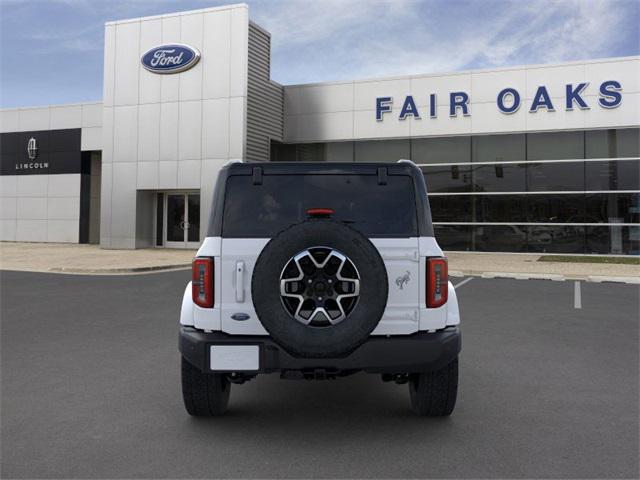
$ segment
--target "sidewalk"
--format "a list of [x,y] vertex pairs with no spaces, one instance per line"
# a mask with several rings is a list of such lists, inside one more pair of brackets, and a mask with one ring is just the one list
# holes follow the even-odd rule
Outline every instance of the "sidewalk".
[[640,265],[596,263],[544,262],[536,261],[543,255],[535,254],[500,254],[467,252],[469,253],[456,253],[450,252],[446,254],[449,261],[449,276],[481,276],[485,278],[505,277],[509,278],[532,279],[537,278],[555,280],[584,280],[596,282],[603,281],[619,281],[627,283],[640,283]]
[[[185,268],[190,266],[195,250],[162,249],[114,250],[101,249],[95,245],[0,242],[0,269],[43,272],[98,274],[113,274],[136,273]],[[521,278],[537,278],[555,280],[622,281],[628,283],[640,283],[640,265],[555,262],[538,262],[539,254],[509,254],[455,253],[446,253],[449,260],[449,272],[451,277],[471,276]]]
[[41,243],[0,242],[0,270],[13,270],[43,272],[79,273],[96,274],[116,274],[145,272],[189,267],[196,250],[168,249],[155,248],[131,250],[115,250],[101,249],[98,245]]

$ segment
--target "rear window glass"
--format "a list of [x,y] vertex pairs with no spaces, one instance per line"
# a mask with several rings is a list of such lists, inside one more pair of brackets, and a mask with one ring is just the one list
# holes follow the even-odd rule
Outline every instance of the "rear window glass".
[[412,177],[404,175],[388,177],[386,186],[378,184],[377,175],[265,175],[261,185],[253,185],[251,176],[232,175],[227,180],[222,231],[224,237],[257,238],[271,237],[289,226],[307,220],[306,210],[310,208],[330,208],[334,210],[333,219],[347,223],[368,237],[401,237],[417,236],[417,217]]

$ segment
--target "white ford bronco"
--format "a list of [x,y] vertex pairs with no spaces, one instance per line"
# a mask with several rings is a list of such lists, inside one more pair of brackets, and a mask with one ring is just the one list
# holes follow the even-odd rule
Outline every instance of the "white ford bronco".
[[447,261],[435,240],[424,178],[418,166],[404,160],[394,163],[231,163],[222,169],[217,180],[207,235],[193,262],[192,279],[186,289],[181,306],[179,346],[182,357],[182,392],[187,413],[197,416],[222,415],[227,409],[231,384],[241,384],[261,373],[278,373],[285,379],[322,379],[339,377],[361,372],[381,374],[383,380],[409,384],[412,408],[418,415],[441,416],[452,414],[457,397],[458,357],[461,347],[460,320],[455,288],[448,282]]

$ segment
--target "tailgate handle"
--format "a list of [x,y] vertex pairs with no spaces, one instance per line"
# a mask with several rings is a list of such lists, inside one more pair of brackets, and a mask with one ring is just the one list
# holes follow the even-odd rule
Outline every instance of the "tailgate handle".
[[238,261],[236,264],[236,301],[240,303],[244,301],[244,275],[245,265],[243,261]]

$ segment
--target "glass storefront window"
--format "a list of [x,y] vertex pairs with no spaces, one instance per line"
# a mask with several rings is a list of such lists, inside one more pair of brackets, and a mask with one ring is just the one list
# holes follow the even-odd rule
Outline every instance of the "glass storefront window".
[[531,223],[585,223],[584,206],[584,194],[576,194],[540,195],[536,194],[527,196],[527,221]]
[[460,165],[448,165],[437,166],[433,166],[421,167],[424,175],[427,186],[427,192],[431,193],[452,192],[470,192],[473,190],[471,168]]
[[190,242],[198,242],[200,239],[200,194],[188,194],[188,239],[186,239]]
[[584,162],[563,162],[559,163],[528,163],[527,168],[527,191],[584,191],[585,182],[584,181]]
[[640,193],[606,193],[602,194],[586,194],[586,217],[589,223],[640,223]]
[[482,226],[474,226],[473,235],[474,250],[481,251],[512,252],[527,252],[527,232],[525,226],[515,225],[486,225]]
[[[639,253],[640,227],[625,226],[621,223],[640,223],[640,193],[589,194],[588,191],[640,191],[640,130],[636,127],[602,130],[404,139],[287,145],[272,142],[272,161],[329,161],[394,162],[401,158],[409,158],[422,166],[435,222],[513,223],[510,225],[478,225],[474,226],[444,225],[436,226],[438,239],[444,249],[457,250],[556,252],[569,253]],[[584,227],[570,224],[583,223],[618,223],[622,226]],[[569,225],[517,225],[527,223],[565,223]],[[542,162],[542,160],[576,160],[569,162]],[[576,193],[557,194],[547,193],[555,191]],[[586,159],[613,159],[584,162]],[[612,160],[618,158],[635,158],[631,160]],[[455,195],[437,195],[450,192]],[[523,231],[527,239],[522,241]]]
[[494,222],[539,223],[640,223],[640,193],[625,193],[621,194],[586,194],[586,201],[584,194],[515,195],[442,195],[433,195],[429,197],[434,221],[461,222]]
[[527,227],[528,235],[528,249],[530,252],[549,253],[576,253],[580,254],[585,253],[585,228],[581,226],[551,226],[537,225]]
[[495,135],[477,136],[473,137],[472,162],[494,162],[526,160],[526,139],[525,134],[510,134],[508,135]]
[[618,160],[616,161],[594,161],[585,163],[586,191],[618,190],[636,190],[640,189],[640,160]]
[[454,251],[468,251],[473,249],[471,240],[472,232],[474,227],[461,225],[434,225],[434,233],[440,247],[445,250]]
[[585,154],[585,158],[608,158],[631,157],[640,157],[640,129],[628,128],[630,129],[614,129],[585,131],[585,143],[586,149]]
[[412,161],[418,164],[447,163],[471,162],[471,137],[449,137],[418,139],[412,139],[411,144],[411,157]]
[[410,142],[408,138],[403,140],[360,141],[355,143],[355,162],[396,162],[401,159],[410,159]]
[[468,251],[525,252],[546,253],[640,255],[640,227],[631,226],[593,227],[571,226],[555,226],[487,225],[470,226],[462,225],[434,225],[436,239],[444,251]]
[[527,160],[533,160],[577,159],[584,159],[584,134],[581,130],[571,132],[556,132],[534,133],[527,134]]
[[634,226],[627,227],[623,226],[605,226],[601,227],[586,227],[586,253],[640,255],[640,227]]
[[460,196],[450,196],[429,196],[429,200],[433,222],[470,222],[474,221],[473,204],[473,197],[468,195]]
[[527,197],[524,195],[478,195],[474,197],[474,221],[481,222],[526,222],[527,202]]
[[525,164],[494,164],[490,165],[477,165],[472,167],[472,171],[474,191],[479,192],[522,192],[526,190],[526,168]]

